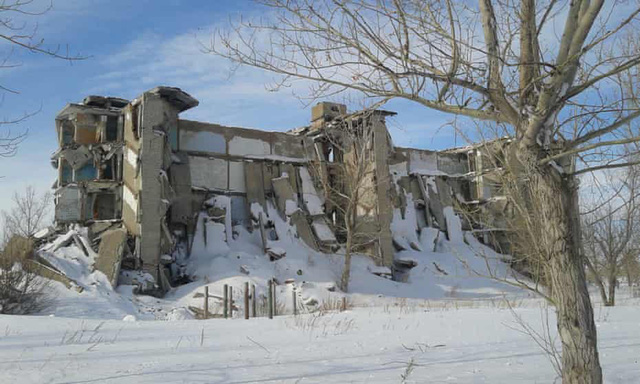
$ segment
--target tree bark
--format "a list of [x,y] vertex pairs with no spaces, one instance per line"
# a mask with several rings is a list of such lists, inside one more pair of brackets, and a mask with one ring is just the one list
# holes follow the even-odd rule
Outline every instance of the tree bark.
[[581,251],[578,203],[578,184],[574,177],[562,174],[550,166],[537,166],[537,156],[528,156],[527,177],[523,182],[528,191],[528,206],[534,209],[532,213],[543,230],[540,232],[547,254],[543,256],[547,266],[545,274],[551,297],[555,304],[557,317],[557,326],[562,345],[562,379],[564,384],[599,384],[603,381],[597,348],[597,335],[589,293],[587,287],[583,256]]
[[608,300],[605,305],[608,306],[615,306],[615,294],[617,279],[617,277],[615,273],[611,273],[608,278]]
[[344,292],[348,292],[349,283],[350,277],[351,261],[352,255],[351,251],[352,245],[352,236],[349,230],[347,230],[347,238],[346,245],[345,260],[341,278],[341,290]]
[[353,205],[354,202],[350,202],[349,207],[345,215],[346,242],[345,249],[345,260],[341,278],[340,287],[343,292],[348,292],[350,276],[352,252],[354,236],[354,228],[355,222],[354,218],[355,214],[355,210],[357,206],[357,199]]

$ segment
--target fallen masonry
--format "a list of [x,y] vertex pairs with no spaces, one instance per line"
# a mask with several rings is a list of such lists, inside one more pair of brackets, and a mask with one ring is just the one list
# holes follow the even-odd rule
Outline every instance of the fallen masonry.
[[[239,228],[258,233],[266,259],[278,260],[288,255],[274,243],[289,232],[308,248],[325,253],[338,253],[346,238],[342,215],[352,193],[341,176],[354,159],[335,131],[344,121],[367,133],[365,146],[371,160],[355,215],[361,240],[357,252],[369,255],[378,267],[374,273],[402,282],[416,262],[396,257],[399,252],[409,249],[420,251],[426,242],[428,249],[441,236],[452,242],[464,242],[462,230],[474,232],[481,241],[502,252],[509,249],[501,234],[504,203],[491,170],[497,166],[483,161],[491,149],[487,145],[436,151],[394,147],[384,119],[396,113],[381,110],[347,113],[346,106],[325,101],[313,107],[310,125],[284,132],[270,132],[181,119],[180,113],[197,106],[199,101],[178,88],[155,87],[132,101],[91,95],[81,103],[67,105],[55,118],[59,149],[52,157],[52,165],[59,171],[55,187],[55,230],[32,240],[16,240],[16,248],[35,249],[31,261],[71,282],[75,279],[50,257],[55,247],[74,241],[91,267],[102,272],[113,286],[124,279],[139,286],[138,292],[161,296],[172,287],[188,280],[180,261],[195,251],[220,252],[238,235]],[[491,228],[482,227],[470,217],[459,213],[471,207],[492,216]]]

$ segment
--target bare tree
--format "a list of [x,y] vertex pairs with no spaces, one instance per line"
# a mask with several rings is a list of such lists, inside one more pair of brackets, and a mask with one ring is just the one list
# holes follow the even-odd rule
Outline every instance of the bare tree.
[[374,123],[382,117],[373,110],[365,110],[354,114],[340,117],[327,124],[321,137],[323,152],[319,154],[320,161],[313,162],[312,169],[318,179],[322,180],[325,197],[335,216],[334,227],[338,235],[343,237],[345,259],[340,282],[341,290],[348,292],[352,257],[355,252],[363,252],[375,242],[377,232],[370,229],[375,225],[375,187],[377,181],[375,177],[375,155],[373,149]]
[[49,292],[50,285],[49,281],[45,279],[34,271],[28,261],[17,256],[9,250],[5,248],[0,254],[0,314],[16,314],[21,315],[37,313],[52,304],[52,298]]
[[13,206],[8,210],[1,211],[3,230],[6,240],[15,235],[27,238],[32,236],[46,225],[48,220],[52,202],[52,195],[48,191],[42,194],[38,194],[33,186],[27,186],[22,194],[15,192],[12,198]]
[[[628,287],[633,287],[640,282],[640,262],[639,257],[640,253],[640,249],[637,245],[632,247],[631,251],[627,252],[623,255],[622,262],[622,269],[627,281]],[[635,239],[634,243],[638,241]]]
[[51,304],[51,298],[48,292],[49,282],[38,274],[31,260],[34,244],[32,236],[45,225],[51,205],[51,194],[47,192],[40,195],[30,186],[25,189],[23,194],[14,193],[13,200],[13,207],[7,211],[2,211],[2,229],[4,240],[0,247],[0,314],[27,314],[34,313]]
[[634,225],[634,218],[628,216],[631,210],[628,206],[623,208],[623,212],[618,213],[608,204],[592,216],[596,220],[586,223],[584,232],[585,262],[599,290],[605,306],[615,306],[615,292],[622,269],[625,256],[631,251],[629,247]]
[[[57,45],[52,46],[45,43],[45,39],[38,36],[37,31],[37,24],[33,23],[40,16],[44,15],[52,9],[53,3],[43,4],[35,0],[2,0],[0,4],[0,41],[5,43],[6,50],[1,53],[0,62],[0,69],[14,68],[21,65],[18,61],[13,60],[14,54],[20,51],[28,52],[69,61],[82,60],[86,57],[71,54],[68,48]],[[24,121],[39,111],[32,111],[16,117],[0,119],[0,157],[9,157],[15,155],[18,146],[26,137],[27,132],[13,132],[7,127]],[[18,94],[19,91],[0,84],[0,92],[4,94]]]
[[637,166],[633,166],[609,175],[607,184],[615,186],[614,190],[604,203],[598,204],[596,208],[588,210],[588,214],[584,216],[583,237],[586,264],[600,292],[603,301],[606,306],[615,306],[615,293],[619,278],[622,274],[626,264],[627,276],[631,275],[632,259],[637,256],[635,233],[638,227],[639,211],[638,199],[640,195],[638,185],[640,181]]
[[[547,258],[551,298],[557,310],[558,327],[563,346],[563,383],[601,383],[602,377],[597,348],[597,335],[586,280],[580,242],[576,175],[597,169],[623,167],[637,161],[625,157],[584,155],[598,149],[637,141],[638,137],[620,138],[615,135],[618,129],[639,116],[640,112],[620,90],[619,75],[632,72],[640,62],[638,50],[630,51],[626,34],[636,32],[640,7],[623,1],[579,0],[569,2],[524,0],[479,0],[477,6],[467,2],[407,0],[256,0],[272,11],[261,20],[235,22],[230,31],[217,32],[208,50],[233,61],[282,75],[281,86],[296,80],[311,80],[310,97],[317,98],[345,91],[354,91],[373,98],[402,98],[441,112],[489,122],[513,138],[514,160],[521,165],[512,167],[524,191],[522,198],[537,197],[537,224],[547,229],[539,235],[551,251]],[[581,163],[576,167],[558,165],[569,156],[578,156]]]

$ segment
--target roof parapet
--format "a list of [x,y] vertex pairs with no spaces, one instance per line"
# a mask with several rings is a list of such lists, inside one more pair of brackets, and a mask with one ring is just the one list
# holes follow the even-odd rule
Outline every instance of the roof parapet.
[[147,93],[155,94],[167,100],[171,104],[180,112],[187,110],[199,105],[199,101],[190,95],[179,88],[175,87],[162,86],[158,86],[146,92]]

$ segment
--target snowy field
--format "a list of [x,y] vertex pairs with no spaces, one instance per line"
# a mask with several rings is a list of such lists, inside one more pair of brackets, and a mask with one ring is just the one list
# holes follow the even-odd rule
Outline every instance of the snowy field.
[[[399,300],[388,305],[315,315],[281,316],[276,318],[157,321],[90,320],[50,317],[0,317],[0,383],[402,383],[404,374],[406,383],[552,383],[557,378],[552,365],[530,337],[523,334],[514,314],[499,301],[465,302],[425,301],[415,305]],[[596,307],[600,352],[607,383],[637,383],[640,376],[640,308],[637,302],[628,300],[612,309]],[[543,312],[537,300],[516,301],[515,313],[536,329],[540,329]]]
[[[133,294],[135,273],[123,272],[118,288],[113,289],[105,276],[94,268],[96,254],[68,240],[75,236],[87,242],[84,229],[76,229],[40,249],[41,256],[74,279],[78,286],[71,290],[56,282],[52,287],[57,296],[53,305],[38,316],[0,316],[0,383],[429,383],[552,383],[558,378],[550,359],[521,325],[541,334],[549,323],[551,338],[555,338],[553,310],[545,311],[543,302],[524,291],[486,276],[510,279],[512,274],[500,256],[460,230],[448,239],[435,229],[423,228],[418,236],[411,224],[416,218],[394,214],[393,239],[406,248],[395,256],[418,263],[402,283],[376,275],[381,271],[368,256],[354,255],[348,294],[337,289],[344,256],[319,253],[302,244],[291,224],[272,215],[280,238],[268,244],[287,256],[273,262],[263,254],[259,232],[215,223],[204,231],[205,220],[199,220],[191,256],[183,259],[178,251],[175,264],[185,270],[191,282],[174,288],[162,299]],[[640,302],[622,289],[615,308],[603,308],[594,296],[601,358],[607,383],[639,383],[640,377]],[[247,282],[256,286],[256,297],[263,297],[270,279],[276,279],[279,314],[273,321],[263,317],[244,320],[240,293]],[[234,319],[195,320],[194,313],[204,306],[203,292],[206,286],[212,296],[208,308],[215,316],[222,313],[220,298],[224,284],[232,285],[238,307]],[[344,296],[350,305],[348,311],[327,310],[325,304],[334,309]],[[297,296],[299,316],[292,316],[294,288]],[[234,236],[221,240],[225,232]]]

